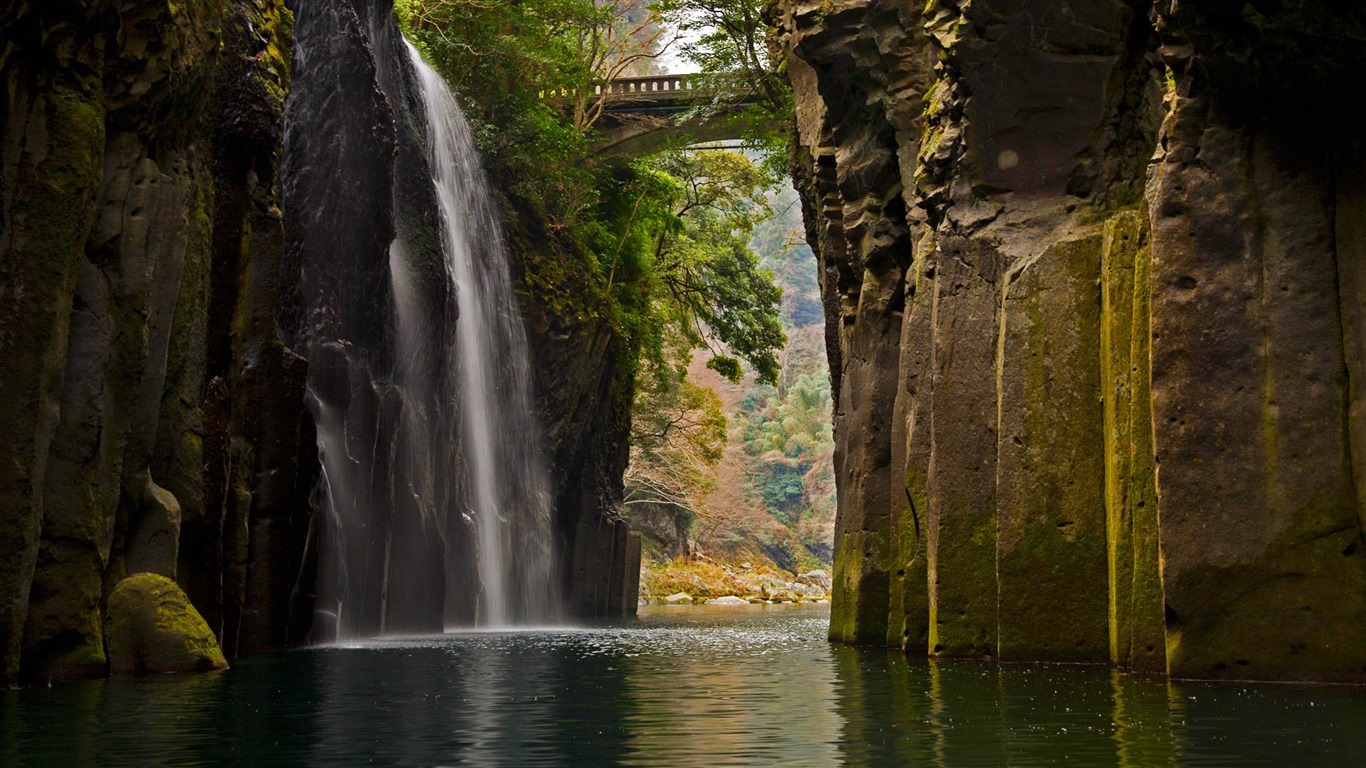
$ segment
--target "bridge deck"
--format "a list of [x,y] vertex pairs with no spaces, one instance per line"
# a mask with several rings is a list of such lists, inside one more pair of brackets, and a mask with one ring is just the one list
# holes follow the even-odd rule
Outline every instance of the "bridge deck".
[[[740,138],[745,135],[745,122],[736,118],[735,107],[755,104],[758,99],[751,93],[718,109],[699,110],[690,114],[693,108],[714,98],[718,91],[706,83],[704,76],[689,74],[674,74],[629,78],[621,78],[595,85],[589,102],[602,105],[602,120],[596,125],[600,138],[593,153],[603,156],[636,156],[657,150],[667,141],[685,137],[695,143]],[[545,102],[558,107],[569,107],[579,92],[566,89],[540,91],[539,95]]]

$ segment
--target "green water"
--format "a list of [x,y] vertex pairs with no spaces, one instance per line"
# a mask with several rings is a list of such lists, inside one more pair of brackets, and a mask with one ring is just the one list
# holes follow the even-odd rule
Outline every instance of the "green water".
[[827,613],[820,607],[647,607],[637,623],[594,629],[455,634],[277,654],[240,660],[228,672],[190,677],[106,681],[0,691],[0,766],[342,765],[599,766],[782,766],[1278,765],[1361,765],[1366,751],[1366,690],[1346,687],[1144,683],[1095,668],[928,663],[883,650],[833,646],[824,641]]

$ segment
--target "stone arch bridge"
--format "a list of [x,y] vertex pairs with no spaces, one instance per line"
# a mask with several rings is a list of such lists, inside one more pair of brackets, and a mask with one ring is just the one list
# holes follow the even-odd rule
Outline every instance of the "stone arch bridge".
[[[602,138],[594,145],[594,154],[601,156],[637,156],[658,150],[672,140],[685,139],[690,144],[742,138],[744,122],[738,114],[741,107],[756,103],[757,99],[750,96],[719,109],[700,111],[695,108],[707,104],[717,93],[695,75],[673,74],[616,79],[595,86],[593,100],[603,102],[603,112],[597,123]],[[567,103],[571,95],[569,91],[551,91],[543,94],[546,101]]]

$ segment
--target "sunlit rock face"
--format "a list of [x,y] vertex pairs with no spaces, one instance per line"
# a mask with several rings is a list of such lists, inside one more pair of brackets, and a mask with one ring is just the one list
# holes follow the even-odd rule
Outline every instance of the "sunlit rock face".
[[804,198],[808,235],[820,258],[835,393],[839,504],[832,637],[948,656],[1102,662],[1178,676],[1366,680],[1366,550],[1361,537],[1366,447],[1362,320],[1366,116],[1347,94],[1366,72],[1366,13],[1355,3],[981,0],[785,2],[773,14],[798,108],[794,174]]
[[0,113],[0,360],[0,446],[0,679],[42,679],[103,674],[107,665],[102,616],[107,594],[133,567],[177,578],[229,652],[284,643],[289,599],[303,554],[312,450],[302,403],[302,366],[280,335],[276,313],[287,313],[291,291],[275,189],[283,97],[289,83],[290,14],[279,0],[140,2],[20,2],[0,19],[0,70],[6,83]]

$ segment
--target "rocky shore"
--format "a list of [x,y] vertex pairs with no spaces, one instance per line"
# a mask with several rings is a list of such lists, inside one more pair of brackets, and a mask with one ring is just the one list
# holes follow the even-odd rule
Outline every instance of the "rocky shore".
[[761,604],[815,602],[828,602],[833,583],[828,573],[819,569],[798,574],[767,565],[743,562],[733,564],[720,562],[705,556],[680,558],[665,563],[648,565],[642,572],[640,597],[643,604]]

